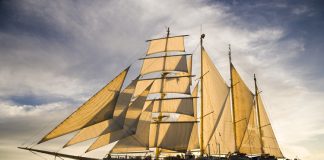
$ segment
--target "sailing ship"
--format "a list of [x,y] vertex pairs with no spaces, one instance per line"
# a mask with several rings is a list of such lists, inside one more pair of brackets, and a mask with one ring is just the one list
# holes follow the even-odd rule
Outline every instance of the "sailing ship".
[[[110,144],[116,143],[108,153],[106,158],[111,159],[116,155],[148,155],[156,159],[164,158],[180,154],[192,159],[196,157],[204,158],[235,159],[275,159],[284,158],[278,144],[261,98],[256,79],[254,74],[255,88],[253,93],[246,85],[231,61],[231,50],[229,45],[230,81],[230,85],[227,84],[215,66],[204,47],[203,42],[205,34],[200,36],[200,76],[194,80],[192,70],[193,54],[186,53],[185,46],[185,38],[189,35],[182,35],[170,36],[169,27],[166,36],[161,38],[148,40],[148,48],[145,57],[140,59],[143,63],[139,74],[132,82],[122,89],[129,71],[129,67],[124,70],[62,122],[40,140],[38,144],[72,133],[77,132],[62,148],[68,147],[92,139],[96,139],[85,152],[89,152]],[[22,149],[47,154],[63,158],[90,160],[97,159],[24,147],[18,147]]]

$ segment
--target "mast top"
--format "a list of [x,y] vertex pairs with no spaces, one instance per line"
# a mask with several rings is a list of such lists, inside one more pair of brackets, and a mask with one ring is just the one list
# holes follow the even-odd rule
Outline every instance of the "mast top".
[[167,29],[167,37],[169,37],[170,31],[169,26]]
[[205,38],[205,34],[201,34],[201,37],[199,38],[204,39]]
[[231,44],[229,44],[229,58],[231,64]]

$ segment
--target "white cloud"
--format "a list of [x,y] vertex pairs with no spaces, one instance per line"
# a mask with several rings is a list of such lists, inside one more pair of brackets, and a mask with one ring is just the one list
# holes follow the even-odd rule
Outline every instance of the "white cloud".
[[[232,43],[233,62],[248,85],[252,87],[253,73],[257,74],[265,103],[270,114],[276,134],[286,156],[293,157],[297,155],[310,158],[312,151],[304,147],[302,142],[310,139],[324,132],[321,125],[324,119],[321,115],[323,103],[319,98],[324,96],[323,92],[314,92],[307,87],[307,81],[301,76],[307,73],[307,68],[302,70],[295,64],[290,63],[291,59],[299,56],[304,50],[304,42],[300,39],[283,39],[287,31],[282,27],[268,26],[261,24],[256,28],[250,28],[239,16],[232,13],[228,7],[221,4],[203,4],[197,1],[164,1],[163,3],[154,1],[98,1],[94,3],[84,2],[80,3],[47,1],[31,2],[20,3],[19,7],[24,14],[32,16],[45,23],[44,27],[51,27],[58,34],[56,38],[50,39],[46,37],[0,33],[1,41],[10,42],[5,47],[1,48],[0,71],[0,99],[5,99],[1,104],[0,112],[1,128],[10,128],[7,132],[3,132],[7,143],[0,146],[9,145],[13,146],[18,144],[24,138],[12,140],[13,138],[21,136],[25,138],[34,130],[40,130],[43,123],[61,120],[77,106],[64,102],[58,102],[36,106],[19,106],[10,102],[7,98],[14,95],[25,95],[32,94],[38,96],[44,95],[49,96],[67,97],[77,101],[84,100],[102,86],[122,69],[144,54],[146,47],[144,40],[164,35],[166,26],[171,26],[171,34],[190,34],[187,43],[187,48],[189,52],[193,51],[199,42],[200,27],[201,23],[206,34],[204,45],[225,79],[229,81],[227,49],[227,44]],[[22,130],[14,130],[15,126],[20,126]]]

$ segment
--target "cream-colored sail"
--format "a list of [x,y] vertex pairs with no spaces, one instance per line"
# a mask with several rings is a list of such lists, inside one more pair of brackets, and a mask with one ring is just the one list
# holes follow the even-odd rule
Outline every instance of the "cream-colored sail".
[[141,114],[138,124],[136,128],[135,134],[129,135],[126,138],[122,137],[118,139],[120,139],[111,151],[111,153],[123,153],[139,151],[144,151],[149,149],[149,132],[152,116],[152,106],[150,106],[143,112]]
[[184,114],[192,116],[194,116],[194,110],[192,106],[193,106],[193,97],[186,97],[184,98],[172,98],[160,99],[150,100],[153,104],[153,112],[158,112],[160,111],[164,113],[177,113]]
[[174,51],[183,52],[185,51],[184,42],[184,36],[174,36],[176,37],[163,38],[159,39],[149,40],[149,47],[147,53],[147,55],[163,52],[169,52]]
[[241,78],[236,70],[232,64],[231,64],[233,87],[233,93],[234,97],[233,98],[234,104],[233,108],[234,108],[235,123],[236,137],[235,136],[236,144],[237,148],[240,148],[243,142],[244,135],[248,126],[248,122],[253,105],[254,97],[253,93],[252,93]]
[[159,131],[158,129],[159,135],[158,142],[156,147],[182,152],[186,152],[188,148],[189,142],[191,135],[194,123],[195,122],[189,122],[187,123],[160,123],[159,126]]
[[127,109],[129,105],[131,99],[134,92],[135,88],[138,78],[134,80],[119,94],[117,102],[113,116],[113,118],[98,123],[82,129],[78,134],[77,134],[66,144],[63,146],[65,147],[81,142],[100,136],[103,132],[110,132],[118,130],[123,128],[123,124],[125,119]]
[[128,68],[122,72],[91,98],[80,107],[66,119],[53,130],[44,137],[39,143],[41,143],[60,136],[64,135],[83,128],[87,127],[102,121],[113,117],[113,113],[117,100],[118,95],[122,86],[126,76],[129,69]]
[[[218,71],[209,57],[206,51],[203,48],[202,53],[202,57],[203,65],[202,63],[203,76],[202,80],[203,86],[203,105],[204,109],[202,114],[205,122],[203,126],[203,134],[204,142],[203,146],[205,151],[207,152],[206,147],[212,143],[219,143],[221,142],[216,142],[211,139],[220,120],[221,114],[228,103],[227,102],[227,98],[229,95],[229,88]],[[214,151],[214,149],[211,150]]]
[[283,157],[283,155],[280,149],[275,136],[268,117],[264,106],[262,100],[260,96],[258,96],[259,107],[260,117],[260,123],[262,135],[263,147],[264,152],[271,155],[278,157]]
[[[189,150],[199,149],[200,145],[199,146],[198,131],[198,127],[197,123],[194,123],[193,126],[190,138],[189,140],[188,149]],[[198,121],[197,120],[197,100],[198,102],[197,98],[194,98],[193,100],[194,120]],[[193,90],[192,95],[192,97],[197,97],[198,95],[198,85],[197,83]]]
[[209,139],[206,139],[206,143],[207,141],[208,143],[206,147],[206,153],[213,155],[232,153],[234,152],[235,148],[234,143],[234,139],[233,126],[231,113],[230,102],[230,96],[228,96],[225,104],[222,109],[220,113],[220,117],[217,120],[217,122],[213,129],[214,131],[212,135]]
[[253,107],[250,114],[247,128],[246,129],[242,143],[239,149],[239,150],[241,153],[252,154],[261,154],[261,149],[260,136],[259,129],[257,124],[256,113],[255,107]]
[[145,102],[151,86],[148,86],[144,92],[133,102],[132,102],[128,108],[123,126],[123,129],[113,132],[105,132],[107,131],[102,132],[98,139],[88,148],[87,152],[101,147],[107,145],[112,142],[116,141],[127,136],[134,134],[136,130],[136,127],[139,121],[140,116],[142,112],[143,108]]
[[[153,82],[150,92],[150,94],[155,93],[177,93],[190,94],[190,82],[191,78],[189,77],[184,77],[180,76],[182,77],[168,77],[164,79],[157,79],[151,80],[153,79],[145,80],[139,80],[136,86],[134,97],[136,97],[145,89],[142,89],[149,85]],[[161,87],[163,81],[163,92]]]
[[166,72],[175,71],[188,72],[187,56],[185,55],[178,55],[176,56],[165,56],[159,57],[145,58],[143,63],[141,71],[141,75],[147,74],[155,72],[168,71]]

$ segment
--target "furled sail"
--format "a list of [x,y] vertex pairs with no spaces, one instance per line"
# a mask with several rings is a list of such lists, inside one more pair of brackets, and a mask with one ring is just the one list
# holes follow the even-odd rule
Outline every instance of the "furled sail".
[[280,149],[276,139],[275,135],[271,126],[270,121],[268,117],[264,106],[262,100],[260,96],[258,96],[258,100],[259,104],[258,103],[260,115],[260,125],[262,134],[263,148],[264,152],[268,154],[273,155],[277,157],[284,157]]
[[141,113],[138,124],[136,128],[135,134],[129,135],[126,138],[122,137],[113,148],[110,152],[113,153],[123,153],[140,151],[144,151],[149,149],[149,132],[152,116],[152,105],[145,110],[145,111]]
[[260,136],[259,129],[257,124],[256,113],[255,107],[252,107],[252,109],[250,113],[248,124],[246,129],[242,143],[239,149],[239,150],[241,153],[252,154],[261,154],[261,149]]
[[147,74],[149,73],[165,71],[167,72],[174,71],[188,72],[188,68],[187,55],[174,55],[170,56],[154,57],[144,58],[144,60],[141,71],[141,75]]
[[[220,125],[220,121],[223,115],[229,107],[228,99],[229,95],[229,88],[216,68],[203,47],[202,52],[202,59],[203,63],[202,66],[203,76],[202,80],[203,86],[203,104],[204,109],[202,114],[205,122],[203,128],[203,134],[204,142],[203,146],[205,151],[208,146],[211,153],[216,155],[218,147],[216,144],[220,144],[221,140],[217,133],[215,133],[216,128],[219,133],[223,130],[229,131],[229,127],[233,127],[228,125],[228,124],[224,126]],[[224,120],[228,120],[228,115],[224,115]],[[223,128],[218,128],[218,124],[219,125],[227,128],[221,129]],[[218,137],[217,141],[214,140]],[[224,136],[226,135],[221,135]]]
[[107,119],[112,118],[118,95],[120,91],[128,71],[129,67],[123,71],[103,88],[86,102],[67,118],[53,130],[44,137],[42,139],[39,143],[41,143],[49,140],[75,131],[92,125]]
[[78,134],[77,134],[66,144],[63,146],[65,147],[81,142],[100,136],[102,133],[115,131],[123,128],[123,124],[125,119],[126,113],[128,107],[135,89],[136,84],[139,77],[138,77],[132,81],[119,95],[118,98],[113,115],[113,118],[98,123],[82,129]]
[[157,39],[149,40],[149,45],[147,53],[147,55],[163,52],[169,52],[173,51],[184,52],[185,50],[184,43],[184,39],[185,35],[181,35],[181,36],[168,37]]
[[143,108],[145,102],[150,89],[151,85],[150,85],[140,95],[134,102],[132,102],[128,108],[125,118],[122,130],[118,130],[113,132],[102,132],[98,139],[88,148],[87,152],[101,147],[125,137],[134,134],[136,130],[136,127],[139,121],[140,116],[142,112]]
[[[149,85],[153,82],[150,92],[150,94],[155,93],[175,93],[190,94],[190,85],[191,77],[189,76],[175,76],[173,77],[167,77],[163,79],[162,78],[158,79],[153,79],[139,80],[136,86],[134,97],[136,97],[145,89],[142,89]],[[161,87],[162,85],[163,82],[163,88]]]
[[253,94],[246,85],[232,64],[231,64],[233,87],[233,93],[234,97],[232,97],[234,102],[234,106],[233,107],[235,120],[234,124],[235,124],[236,135],[235,139],[237,148],[240,148],[243,142],[244,135],[248,126],[248,121],[249,121],[253,105],[254,105],[254,96]]

